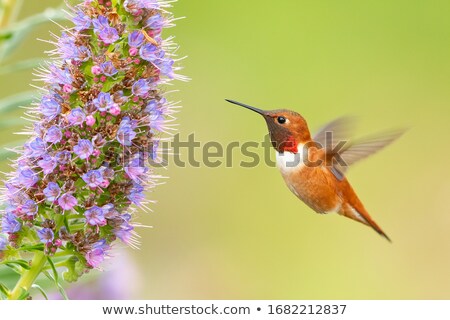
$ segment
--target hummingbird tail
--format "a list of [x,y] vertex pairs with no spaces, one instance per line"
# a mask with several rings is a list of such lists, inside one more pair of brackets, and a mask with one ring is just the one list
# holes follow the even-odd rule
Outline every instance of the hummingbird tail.
[[391,240],[381,228],[370,216],[364,208],[361,203],[360,203],[355,206],[350,205],[352,204],[347,203],[343,204],[339,213],[340,214],[347,217],[364,224],[371,227],[379,234],[390,242],[392,242]]

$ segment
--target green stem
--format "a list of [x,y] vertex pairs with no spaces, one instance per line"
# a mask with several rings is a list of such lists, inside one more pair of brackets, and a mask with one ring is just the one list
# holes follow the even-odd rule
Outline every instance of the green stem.
[[41,272],[44,266],[47,261],[47,257],[45,256],[43,252],[39,251],[40,252],[36,252],[31,263],[31,268],[23,273],[9,297],[8,296],[9,300],[17,300],[22,294],[23,290],[28,292],[38,276]]
[[[66,267],[68,267],[68,263],[70,259],[66,260],[65,260],[54,264],[55,268]],[[49,265],[46,266],[42,268],[43,271],[47,270],[51,270],[53,268]]]
[[70,250],[66,250],[64,251],[60,251],[54,254],[53,257],[62,257],[70,255],[73,255],[74,253],[74,252]]

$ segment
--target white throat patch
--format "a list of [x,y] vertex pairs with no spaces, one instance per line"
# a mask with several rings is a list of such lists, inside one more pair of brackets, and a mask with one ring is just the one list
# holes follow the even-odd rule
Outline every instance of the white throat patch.
[[277,166],[280,170],[282,174],[286,174],[291,172],[296,171],[304,166],[304,158],[306,155],[307,150],[304,150],[304,144],[299,143],[297,149],[299,153],[293,153],[287,151],[283,153],[276,151],[276,160]]

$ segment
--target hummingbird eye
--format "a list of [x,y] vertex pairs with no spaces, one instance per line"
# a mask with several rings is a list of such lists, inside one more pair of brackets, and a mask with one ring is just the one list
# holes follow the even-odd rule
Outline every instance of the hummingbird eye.
[[286,122],[286,118],[282,116],[278,116],[277,118],[277,122],[281,124],[287,123]]

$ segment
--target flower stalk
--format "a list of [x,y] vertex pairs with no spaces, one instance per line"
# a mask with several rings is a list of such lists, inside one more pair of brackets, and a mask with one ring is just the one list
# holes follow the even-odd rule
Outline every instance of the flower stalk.
[[20,278],[15,287],[8,298],[8,299],[12,300],[16,300],[20,298],[20,297],[24,292],[28,292],[35,281],[41,272],[45,264],[46,264],[47,258],[43,252],[36,252],[31,262],[31,268],[23,273]]

